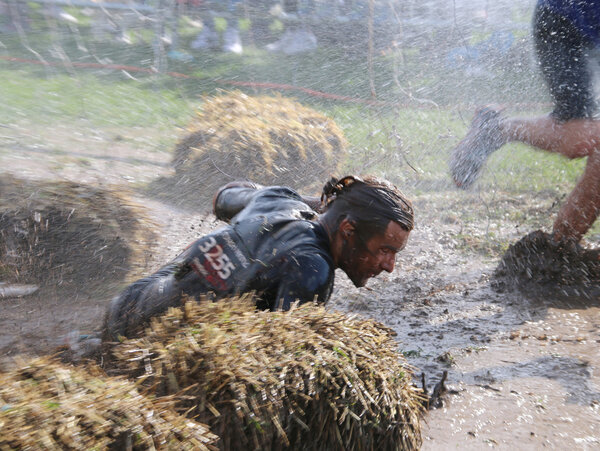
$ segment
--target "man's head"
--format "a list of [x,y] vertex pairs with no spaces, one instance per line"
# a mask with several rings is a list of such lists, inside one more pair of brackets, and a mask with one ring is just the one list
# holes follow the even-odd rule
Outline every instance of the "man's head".
[[393,272],[396,253],[405,247],[410,232],[414,226],[414,217],[411,202],[393,185],[386,181],[370,177],[362,179],[355,176],[347,176],[339,180],[333,179],[324,186],[322,197],[325,212],[321,220],[327,229],[332,241],[332,252],[336,265],[343,270],[357,287],[364,286],[368,279],[377,275],[382,271]]

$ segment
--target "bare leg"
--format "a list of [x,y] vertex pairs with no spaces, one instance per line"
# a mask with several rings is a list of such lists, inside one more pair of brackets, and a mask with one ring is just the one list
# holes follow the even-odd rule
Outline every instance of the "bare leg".
[[600,121],[588,119],[576,119],[565,122],[558,122],[549,116],[527,119],[514,118],[502,120],[502,131],[509,141],[515,141],[522,142],[543,150],[558,153],[570,159],[588,157],[587,164],[584,173],[560,210],[554,224],[553,235],[556,240],[574,239],[578,242],[592,225],[600,213]]
[[502,130],[508,140],[522,142],[543,150],[559,153],[568,158],[579,158],[588,156],[595,150],[600,149],[600,121],[588,119],[576,119],[565,122],[558,122],[550,116],[545,116],[534,118],[508,118],[503,120],[501,124]]
[[584,173],[560,210],[554,225],[554,237],[559,240],[570,239],[580,240],[600,214],[600,121],[589,119],[575,119],[560,123],[550,115],[533,118],[500,118],[495,107],[486,107],[477,113],[470,131],[454,150],[451,162],[451,170],[455,183],[460,187],[469,187],[477,176],[478,171],[489,154],[505,143],[511,141],[521,142],[542,150],[560,154],[570,159],[588,157],[588,161]]
[[592,225],[600,213],[600,149],[591,153],[588,157],[587,164],[584,173],[560,210],[554,224],[553,231],[554,238],[557,240],[572,239],[579,241]]

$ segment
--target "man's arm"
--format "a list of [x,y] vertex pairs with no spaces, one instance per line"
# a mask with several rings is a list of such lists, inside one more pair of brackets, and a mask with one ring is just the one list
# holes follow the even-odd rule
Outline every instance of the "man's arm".
[[[247,206],[252,199],[257,190],[263,188],[263,186],[249,181],[235,181],[228,183],[220,188],[213,199],[213,212],[218,219],[228,222],[238,213]],[[318,213],[321,213],[321,200],[319,197],[307,196],[301,196],[302,201],[308,205],[313,210]]]
[[228,222],[249,203],[257,190],[262,188],[262,186],[248,181],[236,181],[228,183],[220,188],[215,195],[213,199],[213,212],[218,219]]
[[333,273],[330,266],[322,257],[314,255],[310,256],[303,256],[295,257],[287,264],[282,266],[281,273],[285,275],[279,286],[276,299],[275,304],[271,306],[271,310],[289,310],[292,304],[297,301],[301,304],[308,302],[326,303],[330,297],[333,285]]

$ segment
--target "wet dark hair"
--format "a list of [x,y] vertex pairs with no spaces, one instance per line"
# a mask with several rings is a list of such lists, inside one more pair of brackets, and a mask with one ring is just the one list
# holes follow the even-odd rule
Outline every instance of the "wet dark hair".
[[412,204],[397,187],[387,181],[373,177],[361,178],[352,174],[339,179],[333,178],[328,181],[323,188],[321,198],[322,208],[329,215],[333,215],[335,228],[339,226],[343,219],[347,218],[352,221],[358,235],[365,241],[378,234],[384,233],[390,221],[397,222],[405,231],[411,231],[414,227],[414,214]]

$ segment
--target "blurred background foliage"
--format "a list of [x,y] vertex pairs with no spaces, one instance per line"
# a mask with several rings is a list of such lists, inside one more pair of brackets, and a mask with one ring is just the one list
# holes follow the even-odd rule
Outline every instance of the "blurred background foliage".
[[[236,88],[252,95],[279,92],[321,112],[335,120],[350,143],[343,170],[376,173],[402,184],[408,192],[453,190],[446,163],[450,149],[463,137],[475,106],[490,103],[500,104],[510,113],[532,114],[549,111],[550,105],[533,56],[530,28],[533,1],[354,0],[238,1],[170,0],[108,1],[70,0],[0,1],[0,98],[0,124],[60,124],[97,128],[133,127],[161,133],[161,137],[144,143],[147,152],[171,152],[205,97]],[[536,152],[511,144],[493,156],[481,183],[512,192],[571,189],[584,163]]]

